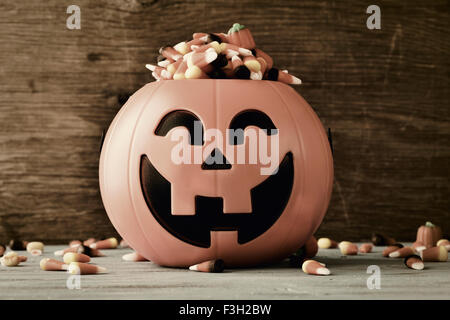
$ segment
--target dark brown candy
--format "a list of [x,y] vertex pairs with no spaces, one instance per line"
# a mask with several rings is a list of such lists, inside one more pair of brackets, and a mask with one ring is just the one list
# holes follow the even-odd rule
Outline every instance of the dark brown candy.
[[382,234],[377,233],[373,233],[372,236],[372,242],[375,246],[379,246],[392,245],[395,243],[395,239],[388,237]]
[[237,67],[234,71],[236,77],[240,79],[250,79],[250,70],[244,65],[240,65],[242,66]]
[[26,246],[28,242],[26,241],[20,240],[16,240],[12,239],[14,240],[10,240],[9,245],[7,246],[9,246],[11,250],[26,250]]

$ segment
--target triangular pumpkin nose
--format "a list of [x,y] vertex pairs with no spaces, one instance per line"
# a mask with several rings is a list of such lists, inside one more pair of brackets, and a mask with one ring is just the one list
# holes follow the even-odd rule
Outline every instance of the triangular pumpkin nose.
[[222,170],[231,169],[231,165],[224,155],[222,153],[218,148],[215,148],[208,157],[203,163],[201,167],[204,170]]

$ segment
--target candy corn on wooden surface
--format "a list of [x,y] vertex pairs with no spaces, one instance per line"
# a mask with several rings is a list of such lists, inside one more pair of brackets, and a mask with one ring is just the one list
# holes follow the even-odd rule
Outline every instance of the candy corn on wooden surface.
[[[132,252],[131,249],[104,250],[106,257],[93,257],[90,263],[106,269],[107,273],[81,275],[80,289],[68,289],[66,285],[68,279],[72,274],[62,271],[42,271],[38,262],[44,257],[57,259],[52,252],[66,248],[64,246],[46,246],[43,256],[33,256],[24,251],[16,251],[29,257],[17,267],[0,267],[0,299],[230,299],[450,299],[450,282],[448,262],[425,262],[425,269],[420,271],[407,268],[404,264],[403,259],[383,258],[381,253],[385,247],[375,246],[371,253],[348,256],[342,255],[339,249],[320,249],[314,260],[324,264],[332,272],[328,276],[315,276],[304,273],[300,267],[292,268],[287,260],[273,266],[244,269],[226,269],[221,273],[212,273],[196,272],[185,269],[164,268],[147,261],[134,262],[122,260],[122,256]],[[380,266],[380,289],[368,289],[367,282],[372,273],[367,273],[367,268],[372,265]]]

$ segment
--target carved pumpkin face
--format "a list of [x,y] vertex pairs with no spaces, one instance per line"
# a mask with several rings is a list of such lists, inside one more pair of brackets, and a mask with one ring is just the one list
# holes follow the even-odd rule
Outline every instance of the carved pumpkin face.
[[[179,81],[163,81],[146,85],[133,95],[117,115],[107,133],[100,160],[100,184],[103,201],[109,217],[120,234],[136,251],[158,264],[170,266],[187,266],[210,259],[222,258],[228,266],[245,266],[282,259],[300,247],[318,227],[325,213],[330,199],[333,173],[331,152],[325,132],[319,120],[307,103],[291,88],[284,84],[266,81],[224,80],[183,80]],[[190,163],[175,163],[173,156],[181,140],[172,139],[176,131],[183,142],[183,157],[189,157]],[[270,163],[260,154],[265,147],[274,163]],[[237,130],[237,137],[231,137],[229,129]],[[238,161],[238,154],[244,154],[245,162]],[[195,124],[202,134],[194,135]],[[258,153],[251,146],[256,140]],[[261,174],[264,170],[275,174]],[[212,137],[211,132],[221,133]],[[256,132],[257,138],[251,135]]]

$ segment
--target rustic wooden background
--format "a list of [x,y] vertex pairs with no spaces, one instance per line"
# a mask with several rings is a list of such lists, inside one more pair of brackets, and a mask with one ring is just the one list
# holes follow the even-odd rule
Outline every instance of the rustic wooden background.
[[[368,238],[373,230],[383,231],[401,240],[414,240],[416,226],[430,220],[449,231],[449,160],[450,156],[449,97],[450,6],[448,1],[375,1],[381,8],[382,30],[366,29],[366,8],[372,1],[274,1],[270,0],[182,1],[113,0],[91,1],[36,0],[32,1],[1,0],[0,9],[0,242],[11,238],[38,239],[54,242],[91,236],[103,237],[114,233],[101,203],[98,185],[98,151],[100,136],[129,95],[152,79],[144,64],[155,60],[157,49],[164,44],[174,44],[199,31],[225,31],[236,21],[251,27],[258,46],[273,56],[277,65],[300,77],[305,83],[296,88],[315,109],[326,127],[331,127],[334,133],[335,161],[335,185],[329,211],[318,233],[339,239],[359,240]],[[68,30],[66,8],[74,3],[81,7],[81,30]]]

